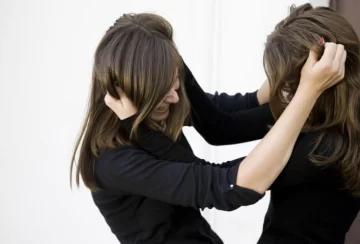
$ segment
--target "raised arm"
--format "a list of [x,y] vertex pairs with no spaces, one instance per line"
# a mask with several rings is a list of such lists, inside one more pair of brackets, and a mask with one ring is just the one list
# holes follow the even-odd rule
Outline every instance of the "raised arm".
[[[257,140],[263,138],[269,130],[269,125],[273,125],[274,121],[268,104],[263,105],[252,109],[242,110],[236,112],[230,113],[223,111],[209,99],[208,95],[204,92],[195,79],[189,68],[185,64],[185,86],[191,105],[191,114],[192,124],[200,134],[209,144],[216,145],[227,145]],[[241,99],[245,107],[246,104],[244,97]],[[253,100],[257,98],[255,98],[246,100]]]
[[[184,168],[177,163],[174,171],[165,167],[163,172],[167,172],[172,177],[159,177],[162,181],[179,179],[176,175],[189,182],[193,182],[196,177],[203,177],[203,174],[211,174],[207,184],[197,182],[186,186],[196,188],[200,186],[220,189],[219,182],[224,182],[225,175],[232,176],[235,171],[236,177],[236,187],[246,188],[251,189],[259,193],[264,193],[274,181],[283,169],[288,161],[295,144],[295,142],[319,95],[325,90],[340,81],[344,76],[344,65],[346,58],[346,53],[342,45],[331,44],[327,44],[324,54],[321,59],[317,62],[317,55],[311,51],[308,59],[303,68],[299,87],[294,97],[279,119],[266,136],[255,148],[241,163],[239,167],[237,166],[221,168],[213,165],[204,165],[194,162],[189,164]],[[130,103],[125,100],[117,100],[113,98],[108,94],[105,99],[106,104],[122,119],[129,117],[136,113],[136,109],[131,104],[133,113],[129,113],[125,105]],[[146,168],[148,177],[155,177],[162,165],[168,166],[170,162],[157,162],[153,164],[147,164],[145,160],[141,165]],[[214,189],[206,189],[208,194],[212,194],[211,201],[207,206],[216,206],[215,204],[218,200],[218,196]],[[181,189],[165,188],[164,183],[156,189],[167,192],[174,197],[177,191],[182,192]],[[144,187],[152,182],[144,181],[142,185],[136,190],[140,191]],[[208,200],[210,195],[200,195],[200,201]],[[115,175],[112,179],[114,181],[122,175]],[[203,172],[201,166],[206,167],[207,173]],[[181,186],[180,181],[175,181],[176,186]],[[191,202],[192,197],[187,195],[186,198]],[[231,189],[235,186],[230,185],[230,188],[221,188],[224,189]],[[152,194],[150,189],[146,194]],[[124,114],[131,115],[124,118]],[[200,175],[193,172],[202,172]],[[132,163],[131,168],[136,168]],[[124,180],[119,186],[124,184]],[[146,177],[140,178],[146,180]],[[206,200],[201,198],[205,196]],[[177,172],[173,174],[169,172]],[[231,180],[226,183],[231,183]]]
[[206,93],[207,96],[211,101],[213,103],[220,109],[224,112],[232,113],[233,112],[255,108],[259,106],[259,103],[257,97],[257,91],[254,91],[256,92],[241,94],[242,93],[237,93],[233,95],[229,95],[226,93],[221,93],[215,92],[215,94]]
[[[252,109],[269,102],[269,84],[266,80],[262,85],[259,90],[251,93],[245,93],[243,96],[240,92],[233,95],[229,95],[226,93],[220,93],[216,92],[213,94],[207,93],[207,97],[215,104],[224,112],[230,112],[228,113],[237,112],[243,110]],[[190,80],[185,80],[185,85],[189,85],[196,80],[189,76]]]
[[[172,141],[169,137],[162,133],[151,129],[143,123],[139,125],[136,139],[132,141],[135,145],[143,149],[157,158],[165,160],[176,161],[188,163],[197,163],[205,165],[211,165],[222,168],[227,167],[232,167],[239,162],[235,160],[219,164],[214,163],[210,163],[206,161],[195,156],[192,151],[181,145],[180,143]],[[134,120],[137,117],[133,116],[121,121],[125,130],[129,135],[132,129]]]

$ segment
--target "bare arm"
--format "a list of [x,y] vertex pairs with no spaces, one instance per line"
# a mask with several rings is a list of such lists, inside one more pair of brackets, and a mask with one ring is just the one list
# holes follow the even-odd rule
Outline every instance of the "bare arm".
[[[237,185],[250,188],[260,193],[266,191],[281,172],[287,163],[289,159],[297,139],[305,122],[309,115],[317,99],[320,94],[317,92],[309,92],[309,90],[300,86],[295,96],[282,115],[269,132],[257,146],[243,161],[239,167],[237,178]],[[273,164],[272,162],[278,162],[277,164]],[[264,177],[265,174],[269,177]]]
[[270,88],[268,80],[266,80],[262,85],[258,91],[257,92],[257,98],[259,105],[262,105],[269,102],[270,90]]
[[[346,54],[342,45],[337,45],[333,43],[327,43],[324,54],[320,61],[316,62],[316,54],[311,51],[308,59],[303,68],[300,84],[296,93],[293,99],[270,131],[265,137],[248,156],[244,159],[239,168],[237,178],[237,185],[249,188],[261,193],[266,191],[281,172],[285,166],[289,159],[295,144],[297,138],[317,99],[323,91],[343,79],[345,66]],[[305,74],[306,70],[312,70],[309,76]]]

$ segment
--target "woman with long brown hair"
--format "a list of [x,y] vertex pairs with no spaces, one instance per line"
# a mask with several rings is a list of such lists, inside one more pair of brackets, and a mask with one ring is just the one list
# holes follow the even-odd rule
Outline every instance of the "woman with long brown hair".
[[299,85],[300,71],[302,65],[306,60],[306,50],[313,47],[321,56],[323,49],[322,45],[313,46],[312,40],[320,38],[343,45],[347,51],[347,59],[345,65],[345,76],[342,82],[324,92],[318,99],[303,128],[290,160],[288,166],[275,182],[272,188],[271,202],[265,219],[264,231],[259,243],[277,242],[292,243],[296,240],[300,243],[344,243],[346,233],[349,229],[360,208],[360,41],[355,31],[346,19],[339,14],[328,8],[320,7],[314,9],[309,3],[297,8],[293,7],[290,16],[278,24],[273,32],[268,37],[264,54],[264,65],[270,85],[270,107],[275,119],[279,118],[292,99]]
[[[337,83],[343,78],[346,53],[343,46],[327,42],[323,56],[319,61],[312,51],[303,67],[298,90],[294,98],[262,142],[253,151],[248,157],[231,161],[220,165],[212,164],[196,158],[181,131],[187,119],[190,108],[185,92],[182,60],[172,39],[172,29],[169,23],[159,16],[151,14],[123,15],[106,33],[96,51],[88,112],[75,149],[72,164],[72,169],[75,164],[77,152],[76,180],[78,185],[81,177],[85,185],[91,190],[94,201],[113,232],[121,243],[223,243],[200,214],[199,208],[215,208],[229,211],[245,205],[253,204],[259,200],[283,169],[289,158],[299,133],[318,97],[327,89]],[[243,129],[236,133],[238,140],[244,141],[261,138],[268,130],[268,126],[273,120],[267,105],[237,113],[237,125]],[[187,90],[193,107],[192,120],[196,128],[204,134],[208,134],[220,116],[213,114],[214,119],[202,120],[199,108],[209,101],[205,93],[195,96],[191,95],[192,90],[198,91],[196,85],[188,84]],[[159,149],[157,143],[152,143],[145,149],[140,148],[143,142],[148,142],[157,137],[157,133],[170,142]],[[258,106],[253,97],[258,95],[254,93],[242,98],[242,105]],[[215,96],[213,100],[218,100],[218,105],[225,101],[234,101],[238,99]],[[157,153],[174,157],[181,156],[181,160],[162,159]],[[187,70],[185,80],[192,79]],[[225,124],[231,121],[227,118],[221,122]],[[122,119],[129,118],[124,121],[119,121],[118,116]],[[217,111],[211,109],[206,112]]]

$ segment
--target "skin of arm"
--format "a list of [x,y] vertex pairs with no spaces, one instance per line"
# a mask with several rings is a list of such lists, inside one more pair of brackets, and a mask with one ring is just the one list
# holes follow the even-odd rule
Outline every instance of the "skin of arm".
[[[312,109],[320,93],[306,87],[300,87],[292,100],[281,116],[269,132],[250,154],[240,164],[237,176],[237,185],[255,190],[260,193],[264,193],[266,191],[281,172],[287,163],[291,155],[293,148],[302,128]],[[273,162],[278,162],[277,164],[273,164]],[[263,176],[267,174],[267,178]]]
[[261,86],[257,93],[257,98],[259,105],[262,105],[269,102],[270,94],[270,88],[268,80],[265,80],[263,84]]

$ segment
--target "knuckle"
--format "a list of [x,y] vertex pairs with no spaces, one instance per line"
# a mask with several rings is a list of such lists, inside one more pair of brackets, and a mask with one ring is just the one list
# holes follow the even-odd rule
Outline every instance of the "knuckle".
[[330,72],[334,74],[338,74],[339,72],[338,65],[334,64],[335,65],[332,65],[329,69]]
[[336,48],[336,44],[332,42],[328,42],[327,45],[328,48]]
[[337,48],[343,50],[344,50],[344,45],[342,44],[337,44]]
[[332,67],[332,63],[328,62],[324,63],[322,66],[322,70],[324,70],[326,72],[331,72],[333,65]]

